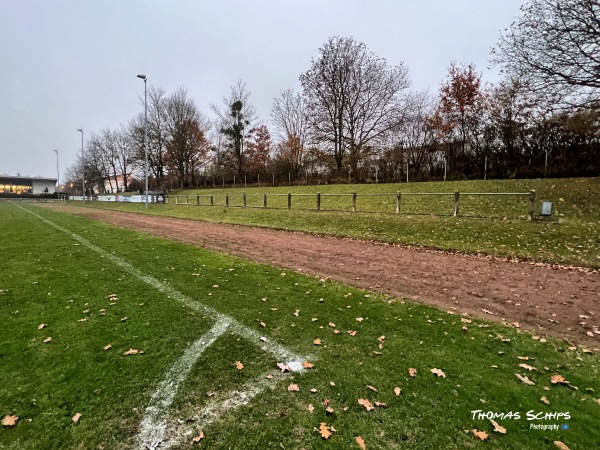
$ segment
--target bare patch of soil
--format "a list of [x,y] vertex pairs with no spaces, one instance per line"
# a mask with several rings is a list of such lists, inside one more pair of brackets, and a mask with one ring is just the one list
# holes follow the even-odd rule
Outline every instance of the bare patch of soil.
[[466,255],[393,245],[379,244],[241,226],[225,225],[181,219],[59,205],[52,205],[53,208],[120,226],[277,266],[338,281],[347,284],[430,305],[459,314],[463,313],[519,326],[537,335],[549,335],[596,348],[600,347],[600,273],[589,269],[556,267],[543,264],[503,260],[486,256]]

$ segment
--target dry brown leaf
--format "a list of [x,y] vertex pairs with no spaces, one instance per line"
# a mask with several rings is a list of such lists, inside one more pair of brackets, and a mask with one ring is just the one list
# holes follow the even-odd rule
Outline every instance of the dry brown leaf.
[[43,342],[44,343],[48,343],[52,341],[52,337],[48,337],[44,339]]
[[514,373],[516,374],[514,375],[520,380],[526,384],[529,385],[535,385],[535,383],[526,376],[524,377],[519,374]]
[[563,384],[569,384],[569,383],[563,376],[559,374],[554,374],[550,379],[551,383],[554,384],[558,384],[556,383]]
[[319,391],[315,388],[311,388],[310,391],[312,393],[316,393]]
[[500,425],[495,421],[491,419],[490,420],[490,421],[494,427],[494,431],[499,433],[502,434],[506,434],[506,428],[505,428]]
[[377,338],[377,340],[381,343],[383,343],[385,338],[385,336],[383,335]]
[[287,388],[288,391],[291,392],[299,392],[299,386],[296,384],[290,384]]
[[317,345],[321,345],[321,340],[318,338],[314,340],[313,343],[313,344],[319,346]]
[[366,447],[364,439],[360,436],[357,436],[355,439],[358,445],[361,450],[366,450]]
[[444,372],[440,369],[434,368],[430,371],[435,375],[439,377],[446,378],[446,376]]
[[550,403],[546,396],[542,396],[540,399],[540,401],[547,405],[550,404]]
[[484,431],[478,431],[477,429],[473,429],[472,432],[474,435],[482,441],[485,441],[488,437],[487,433]]
[[341,331],[337,329],[334,329],[333,333],[336,334],[336,335],[341,333]]
[[358,317],[357,319],[356,317],[356,321],[361,322],[364,320],[362,317]]
[[562,450],[570,450],[568,446],[562,442],[560,441],[555,441],[553,442],[555,446]]
[[401,392],[401,388],[397,387],[395,387],[394,390],[395,395],[398,396],[399,396]]
[[266,376],[267,379],[272,379],[273,377],[273,375],[271,374],[269,374],[267,375]]
[[364,399],[360,398],[362,399],[358,399],[358,403],[366,408],[367,411],[370,411],[374,409],[374,407],[368,399]]
[[262,322],[260,322],[261,327],[266,327],[266,323]]
[[326,423],[321,423],[320,426],[319,430],[320,434],[323,439],[328,439],[331,435],[331,433],[328,426],[327,427]]
[[7,415],[3,417],[1,424],[6,427],[11,427],[15,426],[19,418],[18,416]]
[[244,368],[243,362],[242,364],[240,361],[235,361],[235,365],[236,369],[241,370]]
[[81,413],[77,412],[72,418],[72,422],[76,424],[77,424],[81,416]]
[[205,436],[203,432],[201,431],[198,435],[193,438],[192,437],[192,442],[195,443],[197,443],[201,441]]
[[110,350],[108,349],[112,348],[112,344],[108,344],[102,348],[104,349],[102,350]]
[[374,404],[375,406],[380,407],[387,407],[387,404],[382,402],[375,401]]
[[308,412],[312,414],[315,408],[312,404],[309,404],[307,408]]
[[472,320],[470,319],[465,318],[461,318],[461,323],[465,323],[468,324],[472,323]]
[[331,381],[330,382],[330,386],[335,387],[336,386],[335,382]]
[[300,310],[296,309],[294,313],[293,314],[294,316],[299,317],[299,314]]
[[379,392],[378,391],[375,387],[368,385],[367,384],[367,388],[375,392]]
[[536,368],[527,364],[521,363],[523,364],[519,364],[519,367],[523,368],[527,370],[532,371],[537,370]]
[[411,377],[415,377],[417,373],[417,369],[415,368],[409,368],[409,374]]
[[131,348],[122,355],[126,356],[135,355],[139,353],[140,351],[137,349]]
[[328,407],[325,409],[326,413],[330,415],[334,413],[334,409],[330,407]]
[[304,369],[310,369],[314,367],[314,365],[306,361],[304,361],[302,365]]
[[336,325],[334,323],[330,322],[329,321],[328,326],[329,326],[333,328],[335,328]]
[[530,359],[528,356],[518,356],[516,357],[520,360],[524,360],[526,361]]
[[38,327],[38,331],[39,330],[43,329],[47,327],[47,324],[42,323],[42,325],[41,323]]
[[326,399],[322,402],[324,406],[328,406],[331,402],[331,400],[330,399]]
[[356,336],[357,332],[357,331],[352,330],[348,330],[347,333],[351,336]]

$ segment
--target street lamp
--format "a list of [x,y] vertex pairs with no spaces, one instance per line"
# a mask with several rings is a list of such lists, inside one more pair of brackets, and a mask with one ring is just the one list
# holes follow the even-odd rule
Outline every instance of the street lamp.
[[60,188],[59,171],[58,152],[58,150],[54,149],[56,150],[52,150],[56,153],[56,157],[57,175],[57,190],[59,194],[59,198],[60,196]]
[[84,157],[83,130],[81,129],[77,129],[77,131],[81,132],[81,141],[82,161],[82,192],[83,200],[85,203],[85,162]]
[[145,166],[145,208],[148,209],[148,168],[147,145],[147,79],[146,75],[141,74],[136,76],[139,78],[144,80],[144,88],[145,120],[145,125],[144,144]]

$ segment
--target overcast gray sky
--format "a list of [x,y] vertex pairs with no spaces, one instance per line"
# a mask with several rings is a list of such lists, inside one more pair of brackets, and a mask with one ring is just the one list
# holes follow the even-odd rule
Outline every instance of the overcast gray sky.
[[350,36],[366,44],[367,48],[393,65],[403,61],[408,67],[413,89],[437,91],[451,61],[474,63],[488,82],[497,80],[496,70],[487,71],[490,50],[496,43],[500,34],[519,14],[519,7],[525,0],[162,0],[0,0],[0,174],[56,177],[56,155],[53,150],[58,149],[61,177],[81,149],[80,127],[86,140],[92,132],[125,124],[141,110],[140,97],[143,93],[143,81],[135,77],[141,73],[148,75],[148,84],[162,86],[168,93],[183,85],[202,111],[210,116],[209,103],[219,103],[238,79],[244,79],[261,120],[268,123],[273,100],[283,88],[300,90],[299,75],[309,68],[311,60],[330,36]]

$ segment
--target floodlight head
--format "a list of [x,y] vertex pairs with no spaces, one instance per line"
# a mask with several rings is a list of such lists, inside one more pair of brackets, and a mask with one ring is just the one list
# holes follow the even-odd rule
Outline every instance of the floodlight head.
[[77,129],[77,131],[82,132],[84,131],[81,129]]
[[147,77],[145,76],[147,75],[140,74],[138,75],[137,76],[137,77],[144,80],[145,81]]

